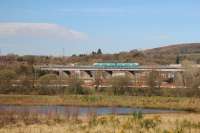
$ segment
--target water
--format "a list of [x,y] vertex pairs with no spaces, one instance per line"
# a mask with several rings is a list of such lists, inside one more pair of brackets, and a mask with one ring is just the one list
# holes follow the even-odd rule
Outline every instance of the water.
[[98,115],[117,114],[130,114],[134,112],[141,112],[144,114],[166,113],[177,112],[173,110],[157,109],[148,109],[129,107],[92,107],[88,106],[84,107],[80,106],[59,106],[55,105],[45,106],[27,106],[9,105],[0,105],[0,111],[10,111],[23,113],[27,113],[27,112],[31,113],[35,113],[44,115],[52,113],[52,114],[67,115],[72,114],[70,115],[77,114],[82,116],[87,115],[94,113]]

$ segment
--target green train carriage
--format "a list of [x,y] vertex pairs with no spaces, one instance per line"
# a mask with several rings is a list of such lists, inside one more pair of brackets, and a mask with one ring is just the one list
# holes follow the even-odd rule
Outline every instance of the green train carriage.
[[92,65],[98,68],[135,68],[139,66],[139,64],[137,63],[95,63]]

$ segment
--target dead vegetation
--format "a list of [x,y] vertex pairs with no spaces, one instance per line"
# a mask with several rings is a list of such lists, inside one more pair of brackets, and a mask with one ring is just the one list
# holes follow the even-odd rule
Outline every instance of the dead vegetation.
[[195,133],[200,132],[200,114],[181,113],[177,114],[176,113],[170,114],[154,114],[144,115],[139,112],[133,113],[132,115],[124,116],[117,116],[113,115],[105,116],[97,116],[93,114],[89,114],[88,116],[82,117],[75,117],[77,116],[70,117],[58,116],[52,115],[42,116],[31,114],[20,114],[15,112],[2,114],[2,111],[0,114],[1,123],[0,124],[0,133],[53,133],[57,132],[62,133],[69,133],[73,132],[80,133],[121,133],[136,133],[140,132],[145,133],[156,133],[154,132],[161,133]]

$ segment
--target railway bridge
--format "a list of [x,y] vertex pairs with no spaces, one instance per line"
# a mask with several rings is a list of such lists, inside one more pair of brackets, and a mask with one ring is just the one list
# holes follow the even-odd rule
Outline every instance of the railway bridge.
[[79,78],[84,80],[84,82],[88,83],[94,81],[97,76],[101,76],[98,78],[105,80],[105,81],[110,78],[112,77],[119,76],[124,76],[126,75],[130,77],[136,83],[142,85],[140,84],[145,84],[145,79],[149,73],[153,71],[159,73],[160,77],[165,81],[173,81],[175,77],[176,73],[180,73],[184,71],[183,67],[180,65],[164,65],[144,66],[140,66],[140,65],[132,67],[124,66],[106,66],[86,65],[42,65],[40,66],[35,66],[36,70],[38,70],[48,72],[52,72],[58,74],[61,78],[65,77],[69,77],[75,75],[77,75]]

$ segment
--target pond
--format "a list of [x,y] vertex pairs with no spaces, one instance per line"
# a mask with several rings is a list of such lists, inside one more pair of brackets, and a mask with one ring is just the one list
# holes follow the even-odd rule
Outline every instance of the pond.
[[45,115],[50,114],[69,115],[81,115],[79,116],[89,115],[92,113],[96,114],[97,115],[117,114],[130,114],[134,112],[140,112],[144,114],[167,113],[169,113],[178,112],[174,110],[158,109],[146,109],[142,108],[126,107],[101,107],[79,106],[59,106],[55,105],[45,106],[28,106],[10,105],[0,105],[0,111],[8,111],[22,113],[35,113]]

